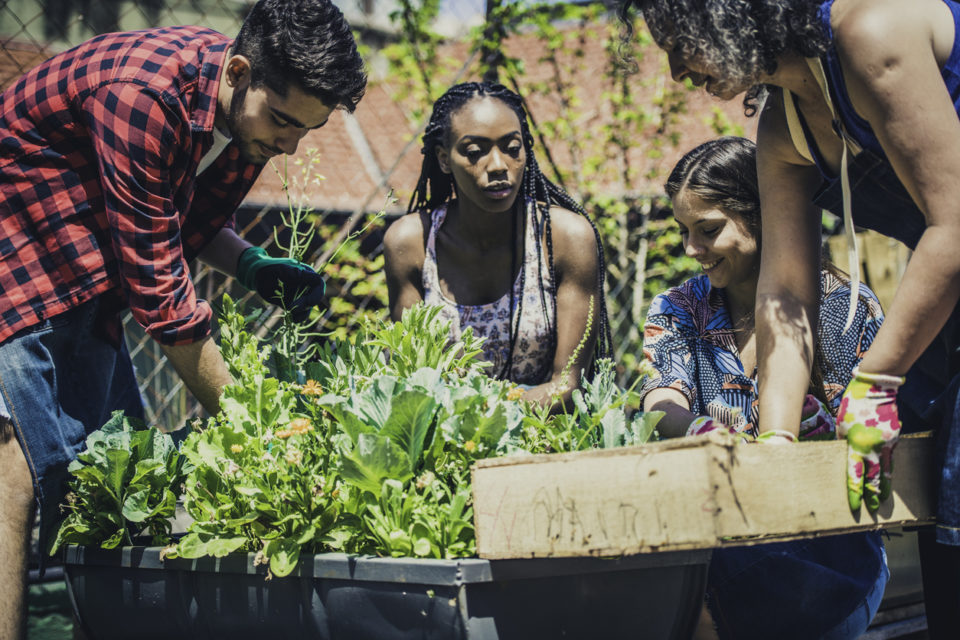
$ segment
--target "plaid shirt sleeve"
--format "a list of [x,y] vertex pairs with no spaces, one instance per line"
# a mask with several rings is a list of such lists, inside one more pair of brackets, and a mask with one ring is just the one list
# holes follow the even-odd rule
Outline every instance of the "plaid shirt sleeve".
[[135,319],[157,341],[170,346],[194,343],[209,334],[212,312],[207,302],[197,300],[182,242],[179,211],[175,203],[172,172],[178,167],[188,166],[189,122],[157,97],[156,92],[134,83],[120,82],[104,85],[89,95],[82,105],[98,162],[105,207],[122,288]]

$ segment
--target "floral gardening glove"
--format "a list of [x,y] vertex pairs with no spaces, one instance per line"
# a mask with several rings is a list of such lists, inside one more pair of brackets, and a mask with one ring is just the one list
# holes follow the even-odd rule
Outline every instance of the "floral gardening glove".
[[755,440],[760,443],[777,444],[790,444],[800,440],[831,440],[836,439],[836,423],[828,408],[812,394],[806,394],[801,412],[801,421],[799,427],[799,436],[795,435],[791,431],[777,429],[765,431],[759,434]]
[[864,498],[868,510],[875,511],[890,494],[892,471],[892,453],[898,439],[901,427],[896,404],[897,389],[904,383],[904,377],[878,374],[868,374],[855,369],[853,377],[843,394],[838,414],[838,434],[848,442],[847,471],[848,500],[851,510],[858,511]]
[[734,435],[740,436],[743,441],[750,441],[754,438],[748,433],[749,425],[740,408],[730,406],[718,398],[707,405],[707,411],[709,415],[699,416],[692,421],[686,433],[687,436],[701,435],[715,430],[722,429]]
[[250,247],[243,251],[239,259],[237,269],[237,278],[247,289],[256,291],[264,300],[282,307],[291,313],[292,319],[298,323],[304,322],[309,317],[310,309],[324,303],[325,285],[324,279],[309,266],[291,258],[272,258],[262,247]]
[[690,424],[685,435],[692,436],[702,435],[719,429],[723,429],[733,433],[735,432],[726,425],[720,422],[714,420],[708,416],[697,416]]
[[799,432],[799,440],[807,441],[826,440],[836,440],[836,420],[826,406],[812,394],[806,394],[802,411]]

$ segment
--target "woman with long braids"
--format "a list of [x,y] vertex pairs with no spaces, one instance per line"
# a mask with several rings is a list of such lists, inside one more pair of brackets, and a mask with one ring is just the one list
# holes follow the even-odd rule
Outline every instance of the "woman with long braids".
[[[754,306],[761,256],[761,214],[754,143],[741,137],[723,137],[704,143],[689,152],[676,164],[665,185],[687,254],[701,265],[704,273],[658,295],[651,301],[644,329],[644,353],[655,373],[647,378],[641,391],[644,409],[665,411],[657,429],[665,437],[692,436],[723,428],[749,441],[757,437],[757,380],[754,326]],[[710,563],[705,600],[721,640],[781,639],[820,640],[854,639],[864,633],[879,605],[889,575],[879,532],[863,532],[801,541],[715,549]],[[814,371],[809,382],[798,432],[798,440],[836,439],[835,415],[852,372],[877,333],[883,317],[878,300],[866,287],[860,287],[854,323],[843,333],[851,282],[829,263],[820,272],[821,300]],[[790,439],[786,435],[765,431],[759,438]]]
[[423,139],[421,175],[405,215],[390,226],[384,240],[385,264],[391,316],[399,320],[403,310],[420,301],[443,307],[442,317],[451,321],[454,338],[469,325],[476,335],[485,337],[484,356],[491,364],[489,375],[524,385],[527,400],[549,403],[556,394],[567,399],[595,358],[609,356],[610,342],[604,293],[604,258],[598,232],[580,205],[541,173],[533,151],[533,140],[520,96],[499,84],[470,82],[455,85],[436,101]]
[[852,235],[855,224],[895,238],[913,250],[883,324],[844,393],[837,428],[848,444],[847,489],[851,509],[876,511],[891,492],[896,444],[902,428],[937,430],[937,508],[935,528],[918,532],[929,637],[957,639],[960,630],[960,250],[960,1],[947,0],[624,0],[624,14],[631,4],[640,9],[656,43],[667,53],[673,76],[727,100],[744,92],[755,111],[760,93],[768,93],[758,123],[758,174],[763,214],[763,253],[756,300],[760,430],[796,430],[811,364],[817,313],[822,208],[843,216],[855,275],[859,261]]

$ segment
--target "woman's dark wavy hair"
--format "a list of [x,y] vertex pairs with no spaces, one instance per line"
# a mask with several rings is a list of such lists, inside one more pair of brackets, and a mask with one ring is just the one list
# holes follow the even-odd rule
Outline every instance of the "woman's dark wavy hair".
[[344,108],[352,112],[364,94],[367,80],[363,61],[358,52],[353,34],[341,11],[329,0],[259,0],[246,17],[231,50],[232,54],[246,56],[251,62],[252,86],[265,85],[282,96],[286,96],[289,85],[296,85],[328,106]]
[[[629,33],[631,12],[634,7],[641,12],[654,40],[666,51],[676,51],[685,59],[700,57],[720,66],[725,76],[738,82],[756,78],[759,73],[771,74],[777,69],[777,59],[785,53],[795,53],[805,57],[819,57],[830,45],[818,11],[823,0],[622,0],[618,12]],[[758,85],[748,91],[743,103],[749,116],[756,112],[758,99],[765,87]]]
[[[519,192],[513,207],[514,215],[523,215],[530,200],[535,203],[532,219],[537,237],[545,239],[550,280],[556,284],[551,227],[550,206],[556,205],[578,213],[588,220],[595,234],[598,263],[597,288],[599,295],[599,322],[594,359],[612,357],[611,338],[605,298],[605,259],[598,230],[581,205],[564,190],[545,177],[541,172],[533,151],[534,140],[529,128],[527,114],[521,97],[502,85],[488,82],[470,82],[454,85],[434,103],[432,113],[423,137],[421,174],[408,206],[407,212],[430,212],[452,199],[456,189],[452,175],[441,170],[436,154],[436,147],[449,148],[451,117],[472,99],[485,97],[494,98],[506,104],[517,116],[520,123],[526,161]],[[516,321],[511,321],[510,350],[504,370],[498,377],[508,377],[512,366],[519,322],[523,309],[523,299],[515,300],[511,286],[511,315],[516,304]],[[554,322],[550,324],[550,351],[555,351],[557,343],[557,323],[556,294],[554,290],[549,302],[553,311]],[[537,273],[542,307],[546,314],[548,300],[543,284],[543,273]],[[526,261],[520,256],[521,291],[526,282]],[[538,270],[542,271],[541,242],[536,242]],[[514,256],[511,272],[515,271],[518,256]]]
[[756,151],[754,143],[746,138],[726,136],[703,143],[683,156],[674,168],[664,186],[667,195],[673,200],[682,189],[723,210],[738,214],[758,241],[761,228],[760,203],[756,162]]
[[[673,201],[683,189],[726,212],[740,216],[760,246],[761,224],[760,200],[756,162],[756,145],[748,139],[732,136],[727,136],[711,140],[698,146],[684,155],[674,168],[664,186],[667,194]],[[829,407],[823,385],[825,376],[831,365],[825,358],[818,341],[815,348],[814,365],[812,369],[809,391]],[[848,277],[828,260],[823,260],[823,268],[844,281],[849,282]]]

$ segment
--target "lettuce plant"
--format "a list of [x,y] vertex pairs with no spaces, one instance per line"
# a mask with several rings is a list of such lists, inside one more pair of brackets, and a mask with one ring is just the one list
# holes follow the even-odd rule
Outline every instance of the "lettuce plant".
[[139,535],[147,536],[151,544],[167,544],[170,540],[171,524],[185,471],[184,459],[178,452],[170,436],[152,428],[148,429],[139,421],[115,411],[109,421],[87,437],[85,450],[67,467],[72,476],[64,509],[67,515],[50,546],[51,555],[63,544],[99,544],[103,549],[132,544]]

